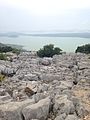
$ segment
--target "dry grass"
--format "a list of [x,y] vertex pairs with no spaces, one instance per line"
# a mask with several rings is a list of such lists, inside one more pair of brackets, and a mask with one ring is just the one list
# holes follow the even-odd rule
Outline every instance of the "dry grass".
[[90,89],[85,90],[87,89],[83,89],[77,88],[79,89],[75,89],[74,93],[77,98],[79,98],[86,110],[89,112],[87,116],[84,117],[86,118],[80,120],[90,120]]

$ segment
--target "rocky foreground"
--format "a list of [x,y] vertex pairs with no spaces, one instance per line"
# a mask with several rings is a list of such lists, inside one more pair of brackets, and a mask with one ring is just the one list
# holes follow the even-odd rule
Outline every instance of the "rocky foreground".
[[0,120],[90,120],[90,57],[89,55],[81,54],[70,54],[56,55],[52,57],[54,58],[39,58],[34,54],[27,52],[25,52],[16,57],[13,57],[12,61],[0,61],[0,73],[6,76],[4,80],[0,82]]

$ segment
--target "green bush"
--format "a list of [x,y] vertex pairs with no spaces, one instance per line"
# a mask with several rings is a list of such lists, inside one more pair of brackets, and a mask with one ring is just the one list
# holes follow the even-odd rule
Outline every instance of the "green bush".
[[13,48],[12,53],[16,53],[18,56],[20,54],[20,50],[15,48]]
[[43,48],[38,51],[37,50],[37,55],[40,57],[51,57],[56,54],[62,54],[59,52],[63,51],[59,48],[57,47],[55,47],[55,49],[53,44],[48,44],[50,45],[45,45]]
[[1,45],[0,48],[0,53],[12,52],[18,54],[16,55],[20,54],[20,51],[22,50],[15,48],[14,48],[10,46],[5,45],[3,44],[4,45],[0,44]]
[[0,53],[0,60],[7,60],[7,58],[6,54]]
[[77,53],[77,52],[89,54],[90,52],[90,44],[85,44],[87,45],[79,46],[78,46],[75,52]]
[[2,82],[5,78],[5,76],[1,74],[0,75],[0,82]]
[[12,47],[6,46],[0,46],[0,52],[9,52],[13,50]]

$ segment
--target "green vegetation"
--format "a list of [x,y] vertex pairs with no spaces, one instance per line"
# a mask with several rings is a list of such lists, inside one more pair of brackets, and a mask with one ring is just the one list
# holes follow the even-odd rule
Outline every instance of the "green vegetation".
[[8,56],[9,57],[13,56],[11,54],[7,54],[7,52],[11,52],[16,54],[19,55],[21,51],[21,49],[14,48],[10,46],[0,43],[0,60],[8,60]]
[[1,74],[0,75],[0,82],[2,82],[5,78],[5,76]]
[[2,53],[0,53],[0,60],[7,60],[7,55]]
[[13,48],[9,46],[0,46],[0,52],[9,52],[13,50]]
[[13,47],[12,53],[14,53],[18,55],[19,55],[21,50],[14,48]]
[[45,45],[43,48],[38,51],[37,50],[37,55],[40,57],[51,57],[56,54],[62,54],[59,52],[63,51],[59,48],[57,47],[55,47],[55,49],[53,44],[48,44],[50,45]]
[[13,47],[0,43],[0,58],[1,60],[5,60],[3,59],[6,58],[5,54],[1,54],[2,53],[11,52],[17,54],[17,55],[20,54],[21,49],[16,49],[18,48]]
[[0,47],[0,51],[1,53],[5,52],[3,53],[10,52],[18,54],[16,55],[20,54],[20,51],[22,51],[16,48],[14,48],[7,46],[3,46],[5,47]]
[[90,52],[90,44],[85,44],[87,45],[79,46],[78,46],[75,52],[77,53],[77,52],[89,54]]

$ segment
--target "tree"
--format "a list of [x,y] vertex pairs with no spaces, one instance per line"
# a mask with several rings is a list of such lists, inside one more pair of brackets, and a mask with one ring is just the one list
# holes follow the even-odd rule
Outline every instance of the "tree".
[[60,48],[56,47],[54,49],[54,54],[60,54],[60,51],[62,51]]
[[37,51],[37,55],[40,57],[51,57],[56,54],[62,54],[59,52],[63,50],[59,49],[61,48],[55,47],[55,49],[53,44],[48,44],[50,45],[46,45],[41,49]]
[[75,52],[77,53],[77,52],[89,54],[90,52],[90,44],[85,44],[87,45],[79,46],[78,46]]

